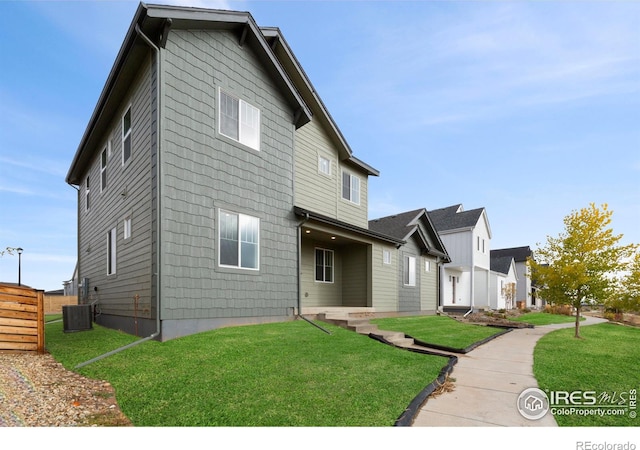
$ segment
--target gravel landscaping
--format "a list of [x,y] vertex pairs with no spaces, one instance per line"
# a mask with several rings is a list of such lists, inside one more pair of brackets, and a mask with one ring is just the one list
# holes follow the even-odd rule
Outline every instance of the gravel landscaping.
[[105,381],[89,379],[67,370],[49,354],[40,355],[31,353],[0,353],[0,427],[49,427],[94,426],[131,426],[130,422],[122,413],[117,404],[113,387]]

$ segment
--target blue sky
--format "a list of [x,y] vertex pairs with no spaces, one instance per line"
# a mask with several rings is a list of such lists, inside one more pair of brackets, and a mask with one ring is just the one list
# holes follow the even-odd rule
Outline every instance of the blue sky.
[[[460,203],[467,209],[486,207],[493,235],[492,248],[539,244],[563,231],[563,217],[591,203],[607,203],[613,212],[613,231],[624,234],[623,243],[640,242],[640,3],[633,1],[317,1],[176,1],[164,3],[250,11],[259,25],[279,27],[357,156],[382,172],[380,177],[370,178],[369,217],[373,218],[423,207],[433,209]],[[0,1],[0,55],[0,247],[22,247],[22,283],[44,290],[58,289],[72,276],[76,258],[76,190],[63,180],[137,6],[135,1]],[[0,281],[17,281],[18,256],[0,256]]]

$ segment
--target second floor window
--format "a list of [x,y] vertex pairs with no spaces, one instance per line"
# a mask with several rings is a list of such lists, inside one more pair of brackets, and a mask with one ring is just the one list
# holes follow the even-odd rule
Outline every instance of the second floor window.
[[223,135],[256,150],[260,150],[260,110],[246,102],[232,96],[221,90],[220,89],[219,104],[219,132]]
[[106,148],[102,151],[101,156],[101,192],[105,190],[107,186],[107,150]]
[[89,211],[90,207],[90,179],[88,175],[85,182],[85,207],[86,211]]
[[131,111],[131,107],[129,107],[123,117],[122,128],[122,163],[123,165],[128,161],[131,156],[132,142],[131,136],[132,128]]
[[318,160],[318,169],[319,173],[330,176],[331,174],[331,160],[328,158],[319,155]]
[[342,198],[347,200],[358,205],[360,204],[360,179],[357,177],[345,171],[344,170],[342,177]]

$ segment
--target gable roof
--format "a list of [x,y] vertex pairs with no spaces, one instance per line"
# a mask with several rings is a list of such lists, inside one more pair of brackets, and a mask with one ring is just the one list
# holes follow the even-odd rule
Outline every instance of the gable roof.
[[481,217],[484,217],[489,235],[491,238],[491,232],[486,214],[485,208],[478,208],[466,211],[463,208],[462,204],[457,204],[447,207],[428,211],[428,214],[434,226],[439,233],[456,230],[471,229],[477,225]]
[[533,253],[529,246],[525,246],[521,247],[518,247],[501,249],[491,250],[490,254],[491,258],[501,256],[510,256],[514,258],[515,262],[523,262],[527,260],[527,258],[533,256]]
[[311,109],[315,119],[319,121],[328,132],[330,138],[338,150],[342,160],[355,167],[365,171],[368,175],[379,176],[379,171],[355,157],[349,145],[305,72],[282,34],[278,27],[261,27],[261,31],[269,43],[273,52],[280,61],[298,90]]
[[511,267],[513,261],[513,257],[509,256],[495,256],[492,254],[490,258],[490,270],[496,272],[504,274],[508,274]]
[[163,47],[170,29],[183,29],[187,28],[231,30],[237,33],[240,43],[251,47],[286,99],[296,113],[292,120],[298,128],[310,121],[312,114],[275,55],[262,32],[249,12],[244,12],[148,4],[140,3],[125,37],[76,152],[66,178],[66,182],[73,185],[80,185],[85,166],[90,163],[106,129],[127,94],[128,89],[150,49],[144,38],[139,33],[144,33],[157,47]]
[[444,245],[441,240],[426,211],[427,210],[423,208],[376,219],[369,221],[369,229],[374,231],[400,239],[406,242],[413,234],[420,241],[427,254],[442,257],[445,261],[450,262],[450,259]]

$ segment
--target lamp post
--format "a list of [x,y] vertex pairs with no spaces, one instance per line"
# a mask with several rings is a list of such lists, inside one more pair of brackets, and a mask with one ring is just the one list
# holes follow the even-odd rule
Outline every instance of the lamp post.
[[17,248],[16,250],[18,254],[19,258],[18,275],[18,286],[21,286],[21,255],[23,251],[23,249],[21,248]]

